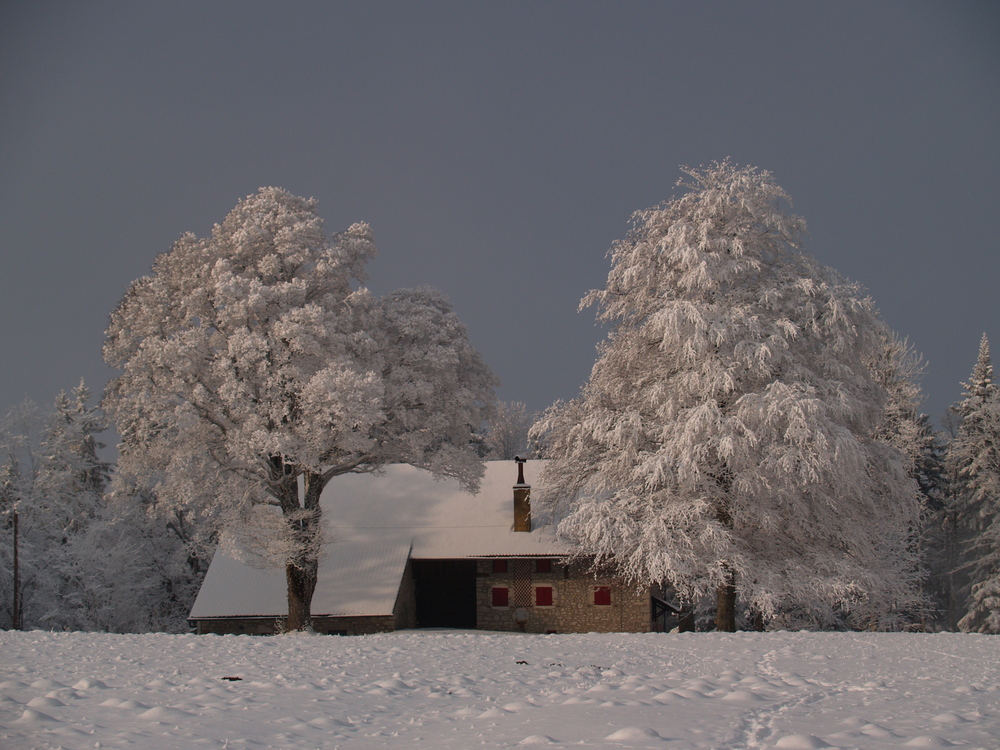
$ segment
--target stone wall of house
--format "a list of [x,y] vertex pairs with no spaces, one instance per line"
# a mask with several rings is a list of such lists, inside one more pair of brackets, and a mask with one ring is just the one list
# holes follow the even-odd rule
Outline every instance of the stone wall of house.
[[[602,632],[648,632],[651,628],[651,608],[649,591],[630,586],[616,579],[595,577],[581,564],[569,565],[554,559],[549,562],[550,570],[539,570],[538,559],[512,558],[505,561],[506,572],[492,560],[479,560],[477,571],[477,625],[478,629],[537,633]],[[552,605],[539,605],[538,587],[551,588]],[[494,603],[494,588],[507,589],[507,606]]]
[[232,618],[222,618],[202,619],[190,621],[198,635],[208,634],[263,635],[272,635],[280,632],[285,618],[273,617],[234,617]]
[[[197,634],[273,635],[283,632],[284,617],[235,617],[225,618],[202,619],[193,622]],[[313,629],[320,634],[356,635],[390,632],[397,629],[396,618],[392,615],[382,616],[331,617],[313,617]]]
[[360,635],[391,632],[397,629],[394,616],[388,615],[386,616],[323,617],[313,618],[313,628],[318,633],[340,635]]

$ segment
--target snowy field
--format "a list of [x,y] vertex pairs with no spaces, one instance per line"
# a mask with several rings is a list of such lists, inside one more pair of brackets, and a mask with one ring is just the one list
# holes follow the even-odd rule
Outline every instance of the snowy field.
[[834,634],[830,633],[589,635],[540,636],[457,631],[413,631],[368,637],[118,635],[40,632],[0,632],[0,748],[141,748],[145,750],[196,748],[461,748],[534,746],[588,748],[865,748],[1000,748],[1000,637],[952,634]]

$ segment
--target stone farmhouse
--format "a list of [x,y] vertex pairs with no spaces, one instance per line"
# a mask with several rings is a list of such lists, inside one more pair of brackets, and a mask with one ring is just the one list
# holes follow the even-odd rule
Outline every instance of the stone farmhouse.
[[[388,466],[383,474],[343,475],[332,480],[321,497],[326,536],[312,608],[314,630],[322,633],[352,635],[419,627],[442,627],[540,633],[597,632],[643,632],[662,629],[666,605],[647,589],[637,589],[611,577],[594,576],[586,562],[568,561],[568,547],[555,536],[552,522],[532,520],[529,485],[524,478],[524,462],[488,461],[479,493],[468,493],[454,480],[435,480],[428,472],[406,465]],[[284,571],[253,568],[220,549],[215,555],[188,619],[197,633],[269,634],[279,632],[287,612]]]

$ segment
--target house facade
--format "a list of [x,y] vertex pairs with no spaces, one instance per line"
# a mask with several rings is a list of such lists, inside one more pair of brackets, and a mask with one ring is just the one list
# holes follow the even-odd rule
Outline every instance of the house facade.
[[[405,465],[388,466],[382,475],[347,475],[333,479],[321,496],[326,542],[312,605],[314,630],[322,633],[354,635],[421,627],[442,627],[538,633],[599,632],[645,632],[662,627],[651,593],[610,577],[595,576],[584,561],[569,561],[569,548],[555,536],[552,519],[531,518],[530,486],[524,479],[524,462],[488,461],[479,492],[469,494],[454,480],[435,480],[428,472]],[[188,620],[197,633],[269,634],[280,632],[287,612],[284,571],[256,569],[220,549],[216,553]],[[530,470],[538,469],[541,462],[532,462]]]
[[611,578],[596,577],[589,572],[586,565],[555,558],[494,558],[477,561],[477,629],[545,633],[593,632],[647,632],[653,628],[650,592],[646,588],[638,589]]

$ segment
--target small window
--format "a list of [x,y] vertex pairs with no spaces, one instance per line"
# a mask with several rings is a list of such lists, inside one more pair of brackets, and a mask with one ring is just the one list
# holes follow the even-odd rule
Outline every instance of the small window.
[[493,566],[492,570],[494,574],[501,573],[508,573],[508,565],[506,559],[493,559]]
[[594,605],[599,606],[611,606],[611,586],[594,586]]
[[551,573],[552,569],[552,563],[551,559],[536,559],[536,573]]
[[540,606],[549,607],[553,606],[553,587],[549,586],[539,586],[535,588],[535,605]]
[[507,587],[493,587],[491,590],[491,599],[493,607],[505,607],[509,606],[509,591]]

